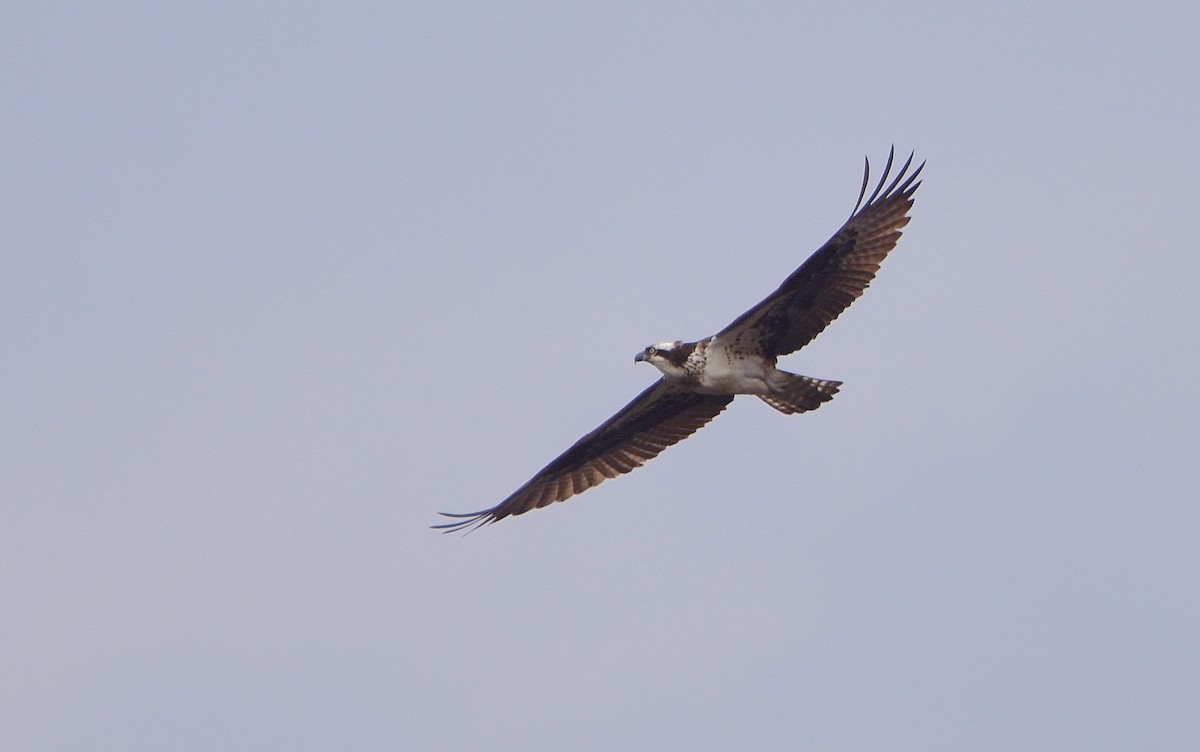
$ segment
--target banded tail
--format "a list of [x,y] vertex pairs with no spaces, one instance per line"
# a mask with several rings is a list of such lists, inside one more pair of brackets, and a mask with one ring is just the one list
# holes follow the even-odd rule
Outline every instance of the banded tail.
[[824,403],[830,401],[837,392],[842,382],[815,378],[793,374],[783,371],[777,371],[772,386],[775,391],[771,394],[758,396],[767,404],[785,414],[792,414],[814,410]]

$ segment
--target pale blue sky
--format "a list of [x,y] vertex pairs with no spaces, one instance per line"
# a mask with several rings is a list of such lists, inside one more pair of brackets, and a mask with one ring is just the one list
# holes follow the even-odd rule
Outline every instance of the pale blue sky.
[[[0,747],[17,750],[1106,750],[1200,748],[1200,441],[1197,177],[1200,172],[1200,9],[1194,4],[865,4],[527,3],[181,4],[16,2],[0,13],[0,499]],[[644,468],[570,501],[459,538],[431,533],[437,512],[488,508],[652,381],[657,372],[631,359],[648,342],[712,334],[778,284],[848,216],[865,155],[881,163],[891,143],[928,161],[910,226],[867,295],[785,368],[846,383],[836,400],[809,415],[786,417],[750,399]]]

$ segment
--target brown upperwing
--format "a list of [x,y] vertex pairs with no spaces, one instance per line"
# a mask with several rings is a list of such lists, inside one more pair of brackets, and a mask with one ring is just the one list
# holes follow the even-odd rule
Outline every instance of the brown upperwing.
[[911,154],[890,185],[883,189],[894,160],[891,152],[878,185],[866,203],[861,203],[869,181],[869,162],[866,167],[859,199],[849,221],[783,282],[777,290],[737,319],[716,336],[736,351],[776,357],[796,351],[811,341],[865,290],[874,277],[882,261],[895,246],[901,234],[900,230],[909,222],[908,212],[913,204],[913,195],[921,183],[917,179],[925,163],[905,177],[912,160]]
[[475,513],[460,514],[442,513],[446,517],[463,518],[453,522],[435,526],[448,532],[489,524],[510,515],[517,515],[559,501],[563,501],[608,479],[630,472],[672,445],[691,435],[717,415],[734,399],[733,395],[703,395],[670,385],[664,378],[644,391],[610,419],[575,443],[511,495],[493,508]]

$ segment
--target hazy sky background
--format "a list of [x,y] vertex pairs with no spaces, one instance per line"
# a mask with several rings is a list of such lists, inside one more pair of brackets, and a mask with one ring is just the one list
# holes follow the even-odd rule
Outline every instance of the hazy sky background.
[[[1178,3],[606,3],[6,3],[0,19],[0,747],[15,750],[1179,750],[1200,748],[1200,321],[1197,223],[1200,165],[1200,4]],[[908,230],[867,294],[785,368],[846,384],[819,412],[788,418],[749,398],[643,469],[575,499],[459,538],[430,532],[438,511],[474,511],[496,503],[657,377],[631,356],[651,341],[711,335],[776,286],[843,222],[854,204],[864,155],[881,164],[891,143],[929,161]]]

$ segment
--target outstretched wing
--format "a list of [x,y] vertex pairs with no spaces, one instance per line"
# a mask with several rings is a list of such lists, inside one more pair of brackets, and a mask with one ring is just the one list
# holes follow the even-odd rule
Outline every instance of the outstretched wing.
[[862,203],[869,183],[870,166],[867,162],[859,198],[851,217],[828,241],[783,282],[777,290],[717,334],[717,341],[737,352],[760,354],[775,357],[794,352],[810,342],[862,293],[873,279],[882,261],[895,246],[901,234],[900,230],[909,222],[908,212],[913,204],[913,195],[921,183],[917,179],[925,163],[906,175],[912,162],[912,154],[890,184],[884,188],[893,164],[894,149],[889,155],[882,177],[868,200]]
[[510,515],[516,515],[566,499],[606,480],[632,471],[667,448],[692,434],[721,412],[733,400],[733,395],[703,395],[680,388],[662,379],[648,388],[610,419],[578,441],[497,506],[480,512],[464,514],[442,513],[446,517],[461,518],[454,522],[433,526],[448,532],[489,524]]

